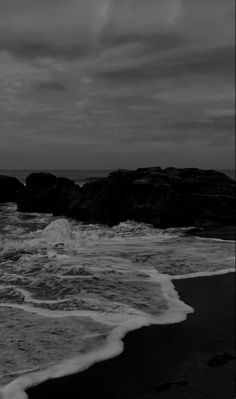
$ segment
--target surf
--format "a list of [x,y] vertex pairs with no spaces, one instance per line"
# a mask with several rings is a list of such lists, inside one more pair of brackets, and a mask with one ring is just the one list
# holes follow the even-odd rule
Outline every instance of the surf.
[[[10,287],[8,294],[0,292],[0,311],[6,322],[5,331],[8,331],[7,321],[11,312],[10,320],[17,320],[17,326],[22,325],[22,331],[18,328],[13,339],[17,342],[22,332],[28,331],[29,335],[41,328],[44,339],[53,343],[56,335],[59,347],[54,346],[46,362],[43,357],[44,347],[40,346],[36,371],[22,373],[17,367],[24,363],[24,370],[35,370],[35,365],[30,356],[31,350],[17,360],[15,366],[3,373],[9,381],[0,389],[3,399],[19,399],[26,398],[25,389],[51,378],[56,378],[81,371],[100,361],[116,356],[123,351],[123,338],[130,331],[149,325],[177,323],[184,321],[194,310],[180,300],[174,286],[174,279],[232,272],[234,264],[234,242],[198,238],[184,235],[189,229],[174,229],[160,230],[145,224],[128,221],[114,227],[99,225],[89,225],[66,219],[55,218],[50,215],[33,214],[28,216],[15,214],[15,210],[8,208],[3,222],[9,226],[7,233],[0,235],[1,245],[1,266],[0,275],[3,288]],[[22,230],[19,237],[13,232],[16,225]],[[34,345],[32,351],[37,350],[37,338]],[[60,353],[59,348],[64,347],[64,352]],[[27,320],[28,330],[24,326]],[[6,346],[7,342],[1,342]]]

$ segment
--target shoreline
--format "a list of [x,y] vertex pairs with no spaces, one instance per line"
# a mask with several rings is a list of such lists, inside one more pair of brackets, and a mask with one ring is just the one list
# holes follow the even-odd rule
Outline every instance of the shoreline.
[[236,227],[233,225],[229,226],[211,226],[200,228],[194,228],[190,231],[186,233],[186,236],[192,236],[201,238],[218,239],[218,240],[235,241],[236,239]]
[[[97,363],[86,371],[42,383],[27,390],[29,399],[48,398],[113,399],[155,399],[160,397],[164,399],[180,398],[185,399],[202,399],[206,398],[233,399],[235,395],[234,375],[235,367],[233,359],[235,355],[235,337],[234,322],[235,313],[234,296],[235,280],[234,273],[231,274],[172,281],[180,297],[187,305],[194,307],[195,313],[188,316],[187,320],[179,324],[161,325],[147,327],[128,333],[124,339],[124,352],[117,357]],[[217,366],[209,366],[215,362]]]

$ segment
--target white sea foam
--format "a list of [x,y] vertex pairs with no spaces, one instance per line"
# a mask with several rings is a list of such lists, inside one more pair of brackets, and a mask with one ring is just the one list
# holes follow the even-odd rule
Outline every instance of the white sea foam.
[[222,275],[233,273],[235,273],[235,268],[228,268],[230,269],[217,270],[219,271],[211,272],[198,272],[181,275],[172,276],[172,280],[178,280],[195,278],[208,277]]
[[[194,310],[180,300],[172,282],[176,279],[227,273],[233,270],[234,262],[234,242],[185,236],[186,229],[170,229],[162,231],[148,225],[131,222],[122,223],[118,226],[112,228],[96,225],[87,225],[62,219],[55,219],[50,215],[44,215],[42,219],[40,214],[32,216],[17,215],[11,208],[8,216],[3,216],[4,226],[8,223],[10,227],[7,234],[0,234],[0,245],[2,261],[0,276],[4,286],[12,288],[0,296],[0,311],[14,313],[10,318],[6,316],[6,328],[9,320],[17,326],[15,340],[18,333],[27,338],[24,321],[32,318],[32,331],[37,331],[36,326],[44,326],[42,332],[47,339],[49,332],[56,334],[55,325],[59,325],[60,334],[55,342],[68,338],[68,331],[63,330],[69,323],[76,339],[78,322],[83,331],[79,345],[83,345],[89,337],[94,340],[91,349],[80,353],[74,345],[72,353],[70,340],[64,340],[65,356],[55,348],[55,358],[52,350],[50,361],[45,363],[45,359],[39,359],[38,370],[20,376],[1,389],[3,399],[26,399],[24,389],[51,378],[59,377],[86,369],[95,362],[113,357],[122,352],[123,348],[122,339],[128,331],[153,324],[164,324],[182,322]],[[24,369],[34,370],[29,351],[21,354],[29,357],[24,360]],[[21,359],[16,358],[16,368],[9,371],[9,375],[15,376],[24,372],[17,369]],[[18,237],[14,232],[15,225],[22,229],[22,234]],[[54,343],[55,335],[50,335],[50,344]],[[100,341],[102,336],[106,336],[106,342]],[[89,330],[88,319],[93,324]],[[101,324],[106,332],[101,334]],[[70,344],[66,353],[66,341]],[[0,345],[7,344],[0,341]],[[39,350],[44,350],[42,345]]]
[[209,241],[216,242],[224,242],[235,243],[235,240],[221,239],[221,238],[205,237],[196,236],[194,237],[198,240],[207,241],[211,242]]
[[[168,302],[168,309],[159,316],[152,317],[148,314],[138,315],[131,317],[115,327],[108,337],[106,346],[91,353],[63,361],[47,369],[30,373],[15,379],[14,381],[1,389],[0,393],[3,399],[27,399],[25,389],[52,378],[57,378],[82,371],[88,368],[95,363],[104,360],[114,357],[122,353],[124,346],[123,339],[127,333],[145,326],[177,323],[184,321],[188,313],[192,313],[193,309],[182,302],[179,298],[169,277],[164,275],[156,276],[154,272],[151,279],[155,280],[162,281],[162,292]],[[57,313],[57,317],[68,317],[68,314]],[[87,311],[83,316],[92,316]],[[43,312],[43,315],[49,317],[48,312]],[[30,311],[29,308],[23,310]],[[97,319],[98,316],[92,315]]]
[[52,245],[56,245],[61,244],[67,242],[71,239],[71,227],[70,222],[64,219],[58,219],[60,220],[56,220],[50,224],[43,230],[42,235],[42,239],[44,239]]

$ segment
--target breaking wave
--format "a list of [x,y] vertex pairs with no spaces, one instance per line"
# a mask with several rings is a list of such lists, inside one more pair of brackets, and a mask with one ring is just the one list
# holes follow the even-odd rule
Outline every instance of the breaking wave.
[[0,208],[0,318],[1,322],[0,343],[0,378],[1,394],[4,399],[26,399],[25,388],[51,378],[59,377],[83,370],[94,363],[118,355],[123,349],[122,339],[127,332],[147,325],[182,322],[193,310],[179,299],[172,280],[189,276],[208,275],[227,272],[234,269],[234,242],[198,238],[185,235],[186,229],[169,229],[162,231],[147,225],[128,221],[112,228],[99,225],[88,225],[65,219],[57,219],[49,215],[15,213],[15,208],[9,205]]

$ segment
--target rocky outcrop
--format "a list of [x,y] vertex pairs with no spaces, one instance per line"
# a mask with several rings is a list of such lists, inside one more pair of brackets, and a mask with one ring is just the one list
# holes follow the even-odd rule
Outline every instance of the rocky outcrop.
[[79,197],[72,201],[68,210],[67,214],[82,220],[92,222],[99,222],[113,225],[128,219],[152,224],[159,227],[190,226],[200,226],[216,224],[235,224],[235,210],[234,206],[235,194],[235,182],[224,174],[214,171],[205,171],[197,169],[153,168],[146,168],[134,171],[120,170],[110,174],[107,178],[85,185],[81,191]]
[[24,186],[20,181],[13,177],[9,177],[4,175],[0,175],[0,203],[12,202],[16,202],[17,196],[20,190],[24,189]]
[[81,189],[68,179],[63,179],[47,174],[36,174],[29,176],[26,182],[26,188],[18,202],[18,209],[22,211],[52,212],[57,215],[66,215],[87,222],[114,225],[122,221],[131,220],[153,224],[158,227],[234,225],[235,221],[235,182],[224,174],[214,171],[205,171],[197,169],[155,168],[145,168],[134,171],[122,170],[112,173],[106,178],[86,184]]
[[60,213],[66,212],[70,204],[73,197],[73,192],[77,193],[80,189],[72,180],[65,178],[60,177],[58,178],[52,174],[46,173],[33,173],[27,177],[25,190],[23,190],[17,200],[18,210],[24,212],[37,212],[56,213],[59,208]]

